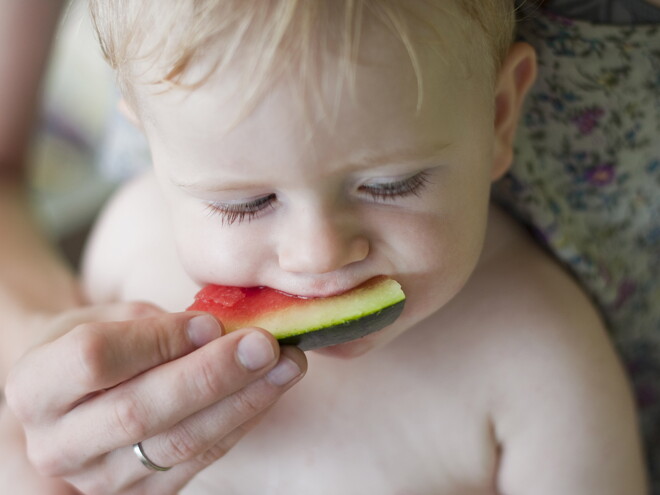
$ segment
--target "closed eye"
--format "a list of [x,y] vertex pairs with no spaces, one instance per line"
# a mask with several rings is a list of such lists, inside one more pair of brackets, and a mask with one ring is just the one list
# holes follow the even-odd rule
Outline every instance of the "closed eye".
[[270,194],[247,202],[233,203],[212,202],[208,204],[207,208],[209,215],[220,215],[223,225],[231,225],[235,223],[240,223],[244,221],[249,221],[265,211],[267,208],[272,207],[276,198],[276,194]]
[[[386,182],[376,182],[364,184],[359,187],[359,191],[366,194],[376,201],[389,201],[412,195],[419,196],[424,188],[429,182],[429,171],[423,171],[412,176],[403,179]],[[233,203],[211,202],[207,205],[208,215],[220,215],[223,225],[239,224],[245,221],[249,221],[262,214],[266,210],[273,207],[277,197],[274,193],[249,201]]]
[[391,200],[412,195],[419,196],[424,188],[429,182],[429,171],[423,171],[419,173],[403,179],[389,182],[377,182],[364,184],[359,187],[359,191],[364,192],[376,200]]

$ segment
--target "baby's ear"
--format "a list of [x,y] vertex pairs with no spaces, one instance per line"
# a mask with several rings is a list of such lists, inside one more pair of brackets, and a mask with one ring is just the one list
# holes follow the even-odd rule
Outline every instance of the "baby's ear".
[[513,159],[513,144],[523,102],[527,92],[536,78],[536,55],[532,46],[522,42],[516,42],[511,47],[498,75],[495,97],[495,143],[492,179],[495,180],[502,176],[509,168]]
[[141,130],[143,129],[142,124],[135,111],[126,99],[123,97],[118,101],[118,106],[119,112],[137,128]]

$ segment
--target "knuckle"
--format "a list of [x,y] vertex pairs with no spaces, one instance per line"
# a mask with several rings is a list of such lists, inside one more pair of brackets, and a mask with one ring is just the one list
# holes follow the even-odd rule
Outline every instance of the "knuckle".
[[40,476],[49,477],[60,477],[66,474],[64,467],[64,458],[61,452],[48,447],[47,443],[39,442],[38,445],[33,442],[28,442],[26,452],[28,460]]
[[207,466],[213,463],[226,455],[229,450],[229,446],[224,444],[226,443],[222,442],[217,444],[206,450],[197,456],[197,459],[202,465]]
[[220,372],[219,374],[217,363],[213,362],[209,359],[200,359],[197,369],[192,378],[197,391],[201,397],[209,398],[210,399],[224,396],[226,394],[224,382]]
[[141,323],[141,329],[142,333],[152,335],[152,345],[158,362],[168,362],[175,358],[180,354],[178,350],[180,346],[178,339],[172,338],[175,335],[180,338],[180,334],[174,333],[167,331],[169,327],[161,318],[144,318]]
[[218,442],[209,447],[196,457],[196,461],[204,467],[205,467],[215,462],[226,455],[234,446],[242,438],[253,428],[256,423],[254,420],[249,420],[237,426],[231,433],[227,435]]
[[29,398],[27,394],[21,392],[26,389],[21,384],[19,379],[16,378],[16,374],[12,372],[7,378],[3,392],[6,403],[9,408],[21,422],[30,423],[34,413],[34,404]]
[[189,427],[179,423],[179,425],[165,434],[162,442],[162,451],[167,453],[173,458],[171,464],[177,464],[191,459],[198,455],[199,447],[196,437]]
[[118,429],[124,434],[126,438],[134,442],[142,440],[148,436],[150,432],[148,424],[145,418],[148,418],[144,406],[138,397],[134,394],[130,392],[126,392],[119,397],[114,402],[113,425],[110,426],[114,429]]
[[259,394],[251,393],[252,391],[250,387],[248,387],[234,394],[230,397],[233,409],[242,416],[249,417],[254,416],[263,410],[268,404],[264,402],[265,397]]
[[101,330],[98,323],[84,323],[76,327],[70,335],[71,342],[74,354],[78,358],[73,361],[77,367],[77,371],[76,376],[79,381],[90,390],[96,390],[102,384],[105,374],[106,362],[105,355],[108,343],[104,334]]
[[155,362],[162,363],[170,361],[181,355],[181,342],[187,340],[181,331],[179,325],[175,325],[172,320],[171,315],[161,316],[156,316],[151,314],[132,318],[134,320],[139,320],[139,324],[132,328],[139,328],[140,333],[150,344],[150,348],[154,355]]
[[141,319],[153,316],[159,312],[156,306],[152,304],[146,302],[138,301],[126,302],[126,311],[128,319]]

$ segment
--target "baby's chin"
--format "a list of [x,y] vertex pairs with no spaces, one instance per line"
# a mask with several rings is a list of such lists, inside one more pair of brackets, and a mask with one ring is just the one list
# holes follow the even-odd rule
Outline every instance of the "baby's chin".
[[371,350],[374,346],[355,341],[326,347],[313,350],[312,352],[323,356],[342,359],[353,359],[362,356]]
[[364,337],[347,342],[339,344],[316,349],[309,351],[323,356],[341,359],[352,359],[360,357],[375,349],[382,347],[386,345],[396,337],[392,333],[393,328],[387,327],[370,334]]

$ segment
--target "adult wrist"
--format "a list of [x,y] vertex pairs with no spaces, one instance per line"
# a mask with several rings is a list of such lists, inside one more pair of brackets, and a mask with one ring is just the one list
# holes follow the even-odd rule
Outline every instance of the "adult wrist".
[[0,231],[6,233],[0,245],[0,384],[4,383],[9,368],[29,347],[40,339],[44,321],[59,313],[82,304],[81,292],[74,272],[41,229],[32,212],[27,190],[23,181],[2,177],[0,181]]

